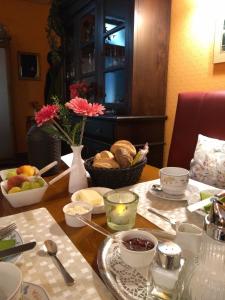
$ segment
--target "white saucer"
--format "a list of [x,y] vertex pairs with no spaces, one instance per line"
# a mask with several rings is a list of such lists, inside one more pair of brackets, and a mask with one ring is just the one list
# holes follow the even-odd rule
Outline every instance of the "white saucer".
[[153,195],[159,198],[172,201],[188,201],[192,195],[194,193],[199,192],[198,188],[190,184],[188,184],[187,189],[186,189],[184,194],[180,195],[174,195],[168,194],[162,191],[157,191],[153,189],[152,190],[152,186],[150,187],[149,192]]
[[22,299],[25,300],[49,300],[49,298],[46,292],[41,286],[31,283],[27,282],[23,282],[22,295]]
[[[106,193],[110,191],[111,191],[113,190],[108,188],[102,187],[92,187],[86,189],[90,189],[95,191],[101,195],[102,196]],[[104,213],[105,211],[104,203],[102,200],[102,204],[97,206],[94,206],[93,209],[92,214],[97,214]],[[78,190],[77,192],[76,192],[72,195],[71,200],[72,202],[80,200],[77,197],[77,196],[79,192]]]

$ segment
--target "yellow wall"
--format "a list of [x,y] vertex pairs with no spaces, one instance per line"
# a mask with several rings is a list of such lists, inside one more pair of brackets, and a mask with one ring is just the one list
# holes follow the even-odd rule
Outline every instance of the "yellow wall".
[[166,113],[168,117],[166,124],[165,137],[166,143],[164,159],[166,165],[173,126],[174,118],[177,102],[178,93],[190,91],[202,91],[225,90],[225,63],[213,64],[213,54],[214,38],[215,22],[221,12],[225,12],[225,0],[172,0],[172,7],[170,37],[169,58]]
[[[0,0],[0,23],[5,25],[11,37],[10,48],[11,70],[11,92],[16,142],[16,152],[26,152],[26,122],[27,116],[33,115],[33,110],[29,102],[36,101],[43,105],[44,97],[44,87],[45,77],[48,66],[46,59],[48,48],[48,43],[46,37],[45,28],[46,28],[49,5],[40,4],[33,2],[21,0]],[[30,80],[19,80],[18,77],[17,51],[40,53],[40,69],[41,73],[40,80],[36,81]]]

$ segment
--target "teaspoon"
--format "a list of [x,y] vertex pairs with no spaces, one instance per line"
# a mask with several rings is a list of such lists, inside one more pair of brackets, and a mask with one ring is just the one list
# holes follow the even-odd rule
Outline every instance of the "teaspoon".
[[162,188],[160,184],[153,184],[151,188],[152,190],[160,192],[161,190],[162,192]]
[[47,249],[48,254],[56,259],[54,260],[56,261],[60,271],[63,276],[64,280],[67,285],[73,285],[75,281],[74,280],[71,276],[66,270],[58,258],[56,254],[57,254],[57,246],[55,242],[51,240],[46,240],[44,243]]

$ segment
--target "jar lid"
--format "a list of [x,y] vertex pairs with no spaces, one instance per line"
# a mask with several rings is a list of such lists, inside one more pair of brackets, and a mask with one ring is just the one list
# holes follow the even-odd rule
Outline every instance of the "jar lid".
[[225,207],[222,202],[218,199],[214,198],[211,206],[210,213],[205,218],[204,225],[204,229],[209,237],[213,238],[213,239],[218,241],[225,242]]
[[165,242],[159,243],[157,247],[157,263],[163,268],[169,270],[174,270],[179,268],[180,266],[181,254],[181,250],[180,246],[175,243],[171,241],[167,241]]
[[219,226],[213,223],[211,223],[210,217],[208,214],[205,218],[204,224],[204,228],[208,236],[209,236],[215,240],[223,242],[225,242],[225,228],[221,226]]

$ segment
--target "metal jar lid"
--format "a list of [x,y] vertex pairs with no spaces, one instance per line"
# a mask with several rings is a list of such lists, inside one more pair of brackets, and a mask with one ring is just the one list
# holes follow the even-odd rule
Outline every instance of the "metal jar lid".
[[180,246],[175,243],[171,241],[167,241],[165,242],[159,243],[157,249],[157,257],[156,259],[158,264],[163,268],[169,270],[174,270],[179,268],[180,266],[181,254],[181,250]]
[[225,228],[223,226],[219,226],[211,222],[210,217],[208,214],[205,218],[204,225],[204,229],[209,237],[213,238],[213,239],[218,241],[225,242]]

